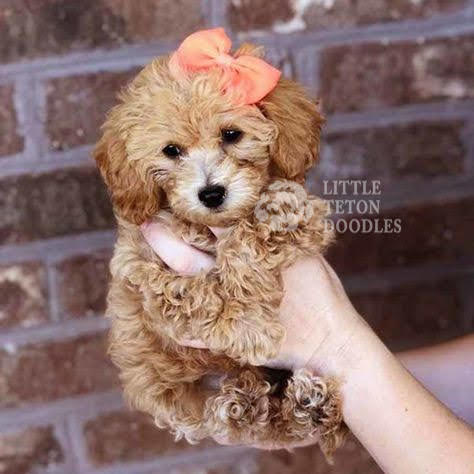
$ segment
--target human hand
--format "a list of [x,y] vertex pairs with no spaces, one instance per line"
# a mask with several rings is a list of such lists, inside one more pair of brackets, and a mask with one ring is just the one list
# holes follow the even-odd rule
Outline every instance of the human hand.
[[[413,379],[353,308],[337,276],[322,256],[300,260],[282,272],[284,294],[280,307],[279,317],[286,330],[286,335],[277,358],[265,364],[292,369],[306,367],[324,376],[335,376],[339,382],[344,420],[355,435],[375,458],[385,472],[399,473],[416,472],[467,472],[474,462],[472,447],[474,433]],[[211,269],[215,262],[207,255],[186,245],[166,229],[153,224],[143,229],[144,236],[150,245],[171,268],[180,273],[192,274],[204,269]],[[253,446],[262,449],[292,448],[315,443],[318,438],[308,438],[292,445],[258,444]],[[204,348],[202,341],[186,341],[187,345]],[[213,229],[217,237],[226,230]],[[215,439],[222,444],[228,444],[226,439]]]
[[[280,320],[286,330],[286,335],[277,358],[266,363],[267,366],[293,369],[308,367],[323,374],[328,373],[333,375],[339,371],[335,364],[350,342],[352,335],[364,325],[363,321],[352,306],[336,274],[323,257],[319,256],[300,260],[282,272],[284,287],[284,294],[280,309]],[[151,223],[142,227],[143,235],[149,244],[166,264],[178,273],[186,275],[195,274],[202,270],[210,270],[215,264],[215,260],[209,255],[187,244],[168,229],[163,223]],[[198,348],[206,348],[201,340],[181,341],[186,345]],[[219,238],[226,233],[228,229],[212,228],[212,232]]]

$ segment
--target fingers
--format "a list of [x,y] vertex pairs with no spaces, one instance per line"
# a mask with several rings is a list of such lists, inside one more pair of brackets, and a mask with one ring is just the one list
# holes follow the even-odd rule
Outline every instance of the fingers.
[[209,255],[189,245],[181,239],[175,236],[167,227],[162,224],[154,222],[142,224],[141,230],[147,242],[163,261],[172,269],[178,273],[184,275],[193,275],[198,273],[202,270],[208,271],[215,266],[215,259]]

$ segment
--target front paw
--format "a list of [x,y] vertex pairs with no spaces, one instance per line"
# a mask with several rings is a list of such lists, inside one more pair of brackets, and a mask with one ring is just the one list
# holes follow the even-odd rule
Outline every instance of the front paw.
[[235,377],[224,379],[221,385],[220,392],[206,401],[205,418],[213,435],[219,439],[224,439],[228,445],[241,442],[247,442],[267,431],[271,421],[270,384],[252,370],[245,370]]
[[277,180],[268,186],[268,187],[261,195],[254,210],[254,216],[259,227],[266,227],[270,232],[287,233],[298,229],[309,223],[314,214],[314,207],[305,190],[301,185],[295,182],[286,180]]
[[333,379],[324,379],[315,375],[304,369],[295,372],[293,376],[289,381],[282,400],[281,409],[281,417],[278,421],[279,429],[285,432],[289,439],[304,439],[310,436],[318,436],[321,448],[329,460],[334,450],[342,444],[347,430],[342,418],[342,403],[338,389],[338,384]]

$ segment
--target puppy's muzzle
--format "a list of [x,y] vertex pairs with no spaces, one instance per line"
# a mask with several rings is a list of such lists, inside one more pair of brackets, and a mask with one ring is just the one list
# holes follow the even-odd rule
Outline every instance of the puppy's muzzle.
[[226,189],[222,186],[218,185],[208,185],[200,190],[198,194],[199,200],[208,208],[216,208],[220,206],[224,202],[226,193]]

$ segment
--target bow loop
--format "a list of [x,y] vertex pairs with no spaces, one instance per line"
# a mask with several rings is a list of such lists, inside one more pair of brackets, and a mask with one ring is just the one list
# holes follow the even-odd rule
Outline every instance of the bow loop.
[[220,70],[223,78],[223,91],[232,93],[234,97],[246,104],[252,104],[257,102],[267,95],[276,85],[280,77],[281,72],[261,59],[250,55],[243,55],[236,58],[229,54],[231,49],[231,41],[222,27],[214,29],[199,31],[188,36],[170,58],[169,66],[173,76],[179,79],[183,74],[187,75],[212,69]]

